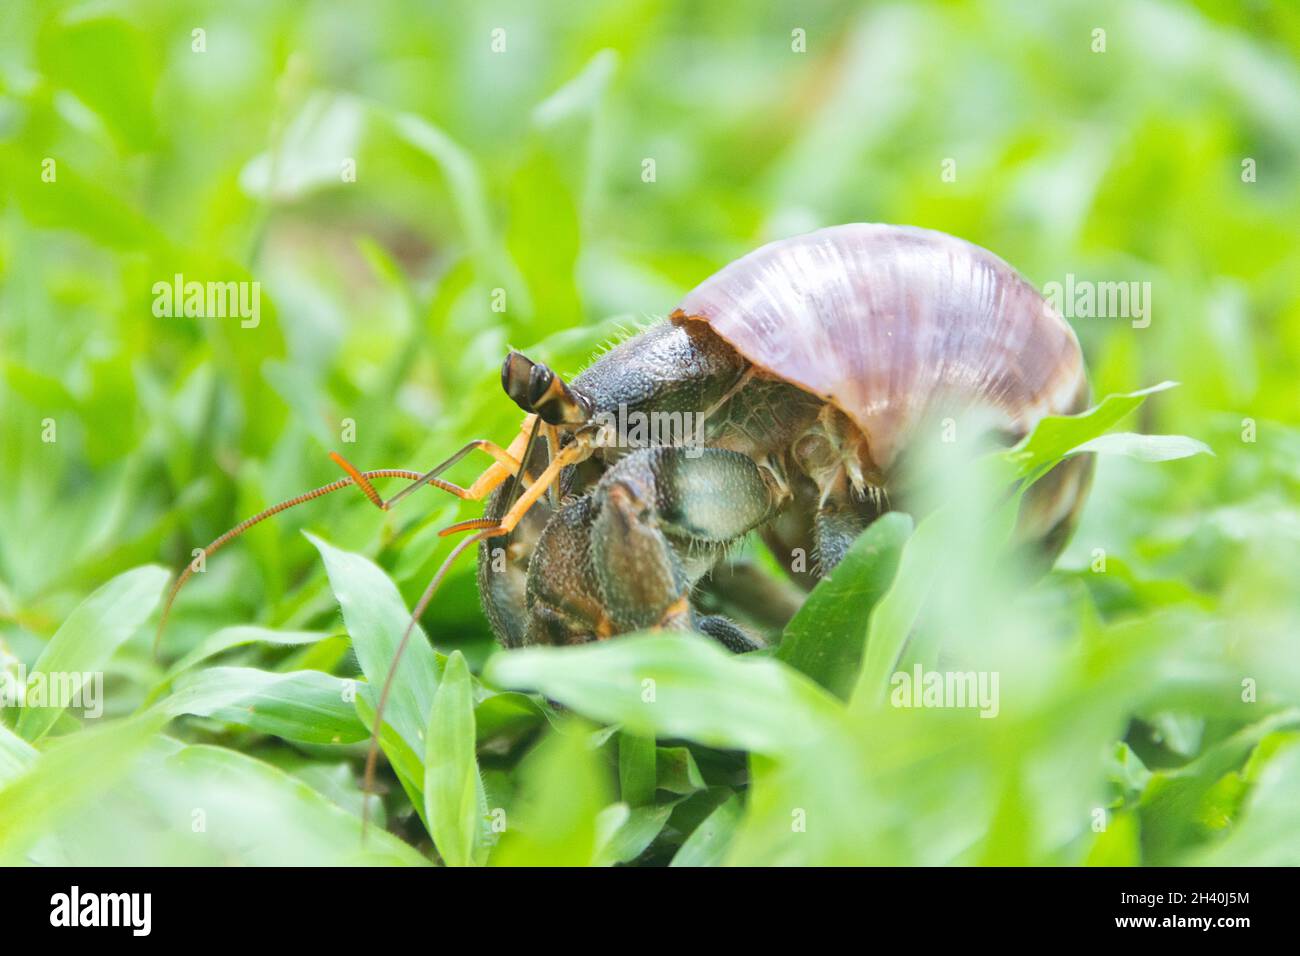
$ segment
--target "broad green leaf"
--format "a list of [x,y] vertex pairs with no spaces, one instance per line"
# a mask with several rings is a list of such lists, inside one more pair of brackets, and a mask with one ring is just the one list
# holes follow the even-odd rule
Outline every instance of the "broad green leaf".
[[656,788],[680,795],[687,795],[705,789],[707,785],[688,747],[662,747],[657,749],[656,770]]
[[[0,176],[11,196],[34,224],[50,228],[74,230],[105,246],[122,249],[151,248],[163,242],[162,235],[137,207],[119,193],[109,189],[92,177],[79,174],[76,168],[66,163],[59,165],[57,175],[58,188],[52,190],[37,177],[28,175],[30,170],[40,168],[43,154],[30,152],[8,143],[0,143]],[[6,376],[13,381],[14,366],[6,366]],[[37,384],[29,378],[28,385]]]
[[57,739],[50,748],[28,763],[25,771],[11,777],[0,791],[0,863],[11,865],[20,862],[21,855],[40,839],[50,833],[64,816],[88,804],[129,772],[134,761],[163,723],[162,714],[145,714],[126,720],[86,729]]
[[841,711],[837,701],[801,674],[772,659],[734,656],[698,634],[661,634],[623,636],[617,640],[564,648],[528,648],[496,654],[488,663],[484,678],[500,686],[534,689],[603,723],[620,723],[630,732],[647,736],[682,737],[711,746],[769,752],[794,750],[836,729]]
[[733,795],[723,803],[699,825],[674,856],[670,865],[674,867],[700,867],[721,865],[734,834],[744,815],[744,808],[739,795]]
[[[370,685],[360,691],[369,697],[371,710],[375,707],[402,637],[410,621],[410,614],[396,587],[384,572],[365,557],[338,549],[308,533],[309,538],[321,553],[334,595],[338,601],[361,668]],[[415,754],[425,753],[425,733],[443,663],[428,642],[422,629],[416,624],[394,675],[384,717]]]
[[622,801],[633,809],[653,802],[657,787],[656,748],[654,738],[624,732],[620,732],[618,749],[620,794]]
[[597,862],[601,847],[600,813],[609,805],[609,784],[595,750],[590,747],[587,732],[567,725],[563,730],[554,731],[527,757],[520,769],[521,788],[510,808],[505,830],[490,862],[500,866],[588,866]]
[[1139,803],[1146,863],[1165,865],[1178,859],[1178,854],[1194,841],[1201,830],[1198,811],[1204,798],[1224,775],[1242,763],[1254,747],[1271,734],[1300,726],[1300,710],[1292,708],[1272,715],[1246,727],[1207,750],[1196,759],[1176,770],[1153,772]]
[[868,617],[893,580],[904,544],[913,531],[912,517],[902,512],[891,512],[882,516],[867,528],[832,572],[818,583],[798,612],[786,627],[776,657],[843,698],[847,697],[857,673],[867,635]]
[[1102,435],[1076,446],[1075,453],[1092,452],[1096,453],[1121,455],[1143,461],[1156,462],[1175,460],[1202,454],[1214,455],[1213,451],[1205,443],[1189,437],[1180,435],[1159,435],[1119,432]]
[[426,815],[434,842],[447,866],[463,866],[482,862],[485,856],[484,828],[486,812],[485,799],[475,752],[476,740],[473,687],[468,667],[460,650],[450,655],[434,704],[429,730],[424,770],[424,795]]
[[[425,818],[425,806],[423,798],[424,775],[422,757],[416,753],[386,719],[380,733],[380,744],[408,798],[428,830],[428,822]],[[365,694],[358,693],[355,700],[356,711],[363,727],[374,728],[375,713]]]
[[1002,459],[1012,466],[1016,478],[1032,478],[1041,475],[1081,445],[1099,436],[1142,404],[1146,397],[1175,387],[1177,383],[1167,381],[1154,386],[1128,393],[1109,395],[1093,408],[1074,416],[1048,416],[1039,421],[1033,431],[1014,448],[1001,454]]
[[541,724],[545,719],[543,711],[536,701],[528,695],[512,692],[490,694],[476,703],[475,714],[476,730],[480,744],[502,739],[511,740],[527,733]]
[[281,630],[249,625],[239,625],[220,629],[202,640],[170,667],[162,683],[170,682],[178,675],[225,651],[255,643],[261,643],[276,647],[297,646],[315,643],[329,636],[328,631],[301,631]]
[[1251,784],[1247,781],[1244,773],[1233,771],[1223,776],[1206,793],[1198,809],[1198,819],[1204,829],[1209,832],[1227,832],[1240,821],[1243,803],[1251,788]]
[[158,74],[158,50],[146,40],[146,36],[126,20],[108,16],[102,11],[94,14],[68,15],[47,26],[39,42],[41,67],[53,84],[70,90],[100,116],[128,150],[137,151],[149,147],[155,135],[154,90]]
[[173,693],[158,705],[170,716],[197,715],[241,725],[260,732],[303,743],[328,744],[352,743],[369,737],[367,731],[358,718],[354,704],[357,686],[354,682],[316,671],[280,673],[240,667],[212,667],[182,678]]
[[[164,788],[180,786],[190,794],[188,804],[203,811],[202,843],[220,850],[224,859],[257,866],[382,864],[387,865],[427,865],[422,856],[393,835],[372,826],[363,845],[359,817],[333,803],[304,782],[261,761],[225,748],[189,745],[167,759],[159,785]],[[187,830],[191,828],[188,812],[181,817]]]
[[[1300,790],[1300,735],[1279,735],[1283,743],[1256,769],[1253,785],[1246,797],[1240,819],[1221,842],[1195,855],[1190,862],[1212,866],[1300,866]],[[1265,747],[1266,741],[1261,741],[1260,750]]]
[[[28,680],[29,689],[38,683],[70,679],[74,676],[99,672],[120,646],[140,629],[156,608],[170,573],[161,567],[150,565],[127,571],[102,586],[76,607],[51,639],[33,667]],[[38,739],[51,727],[64,709],[60,706],[25,707],[17,723],[17,734],[30,741]]]
[[605,807],[596,815],[596,846],[592,866],[608,866],[617,861],[617,855],[624,847],[614,845],[620,833],[631,818],[631,810],[626,803],[616,802]]
[[[971,804],[968,796],[943,793],[951,761],[943,758],[936,770],[933,755],[937,742],[920,728],[900,728],[879,742],[860,730],[856,740],[848,735],[825,739],[797,754],[778,757],[750,756],[750,783],[745,796],[745,813],[728,845],[726,862],[742,866],[842,865],[876,864],[894,859],[922,861],[927,865],[953,862],[955,841],[931,842],[901,853],[896,842],[925,832],[949,834],[954,825],[966,831],[959,849],[969,849],[984,832],[985,814],[979,811],[979,828],[962,827]],[[880,776],[898,772],[906,783],[893,788],[897,800],[882,799]],[[877,750],[892,764],[901,764],[901,768],[878,768],[870,753]],[[868,715],[873,722],[894,712],[884,709]]]
[[603,860],[609,863],[627,863],[633,861],[644,852],[661,832],[679,801],[675,800],[663,804],[632,807],[602,849]]
[[1154,739],[1164,747],[1181,756],[1188,758],[1196,756],[1201,746],[1201,742],[1204,731],[1204,719],[1193,715],[1172,711],[1162,711],[1151,715],[1147,718],[1154,731]]
[[362,788],[363,781],[352,762],[346,760],[333,764],[328,763],[318,757],[304,758],[301,763],[276,764],[295,777],[305,782],[336,805],[359,817],[363,816],[365,803],[370,802],[370,824],[381,831],[387,826],[385,805],[378,795],[372,794],[366,800]]
[[1212,611],[1215,602],[1184,580],[1151,578],[1138,574],[1128,562],[1113,554],[1106,554],[1103,571],[1091,568],[1073,573],[1090,591],[1100,610],[1109,617],[1125,611],[1134,612],[1189,603]]
[[851,699],[853,709],[870,707],[883,700],[891,678],[922,608],[935,584],[943,578],[943,568],[953,534],[952,524],[958,517],[945,507],[923,519],[903,548],[897,572],[888,591],[877,603],[871,615],[863,661]]

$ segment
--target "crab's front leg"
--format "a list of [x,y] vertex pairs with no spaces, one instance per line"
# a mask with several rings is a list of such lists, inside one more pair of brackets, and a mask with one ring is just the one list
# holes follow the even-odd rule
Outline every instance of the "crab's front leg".
[[534,555],[529,572],[529,608],[532,620],[532,639],[541,643],[568,643],[655,627],[702,630],[733,650],[750,650],[758,646],[743,630],[723,617],[699,615],[690,604],[691,589],[727,546],[770,518],[781,503],[781,493],[750,457],[720,449],[663,447],[644,449],[627,456],[603,476],[591,494],[565,507],[550,523]]

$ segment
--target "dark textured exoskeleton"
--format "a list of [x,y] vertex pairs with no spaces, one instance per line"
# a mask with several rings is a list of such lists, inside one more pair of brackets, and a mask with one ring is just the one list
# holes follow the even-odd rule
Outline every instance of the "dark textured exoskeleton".
[[[891,504],[897,467],[918,432],[943,411],[980,408],[996,415],[997,431],[1015,441],[1045,415],[1077,413],[1088,399],[1078,340],[1068,325],[1014,269],[981,247],[923,229],[862,224],[840,226],[762,247],[696,287],[667,320],[606,352],[568,386],[546,368],[512,352],[501,371],[509,395],[547,429],[549,456],[539,447],[527,464],[533,473],[557,463],[531,487],[532,501],[509,509],[515,489],[498,486],[478,527],[500,524],[480,543],[479,578],[483,605],[498,637],[506,645],[582,643],[646,627],[697,628],[737,651],[756,646],[746,632],[726,618],[699,613],[692,605],[692,591],[732,543],[759,528],[777,555],[815,553],[814,578],[834,568],[859,532]],[[1090,480],[1088,458],[1071,459],[1034,487],[1023,503],[1018,532],[1053,555],[1063,546]],[[640,438],[630,425],[655,417],[679,426],[667,443]],[[537,485],[557,481],[559,492],[543,500]]]

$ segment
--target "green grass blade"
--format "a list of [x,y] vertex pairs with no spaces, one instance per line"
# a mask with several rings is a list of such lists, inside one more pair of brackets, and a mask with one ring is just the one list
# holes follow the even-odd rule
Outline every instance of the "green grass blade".
[[429,727],[424,772],[424,795],[426,815],[434,842],[444,861],[450,866],[464,866],[483,861],[485,845],[484,838],[485,800],[475,752],[476,740],[473,687],[468,667],[460,650],[450,655],[434,704]]
[[610,863],[628,863],[642,854],[662,831],[679,801],[675,800],[664,804],[631,808],[602,849],[602,861]]
[[687,634],[645,634],[568,648],[527,648],[494,655],[489,661],[484,677],[499,686],[535,689],[602,723],[622,723],[631,733],[691,739],[710,746],[778,753],[798,748],[834,729],[842,710],[837,702],[809,679],[773,659],[734,656],[702,636]]
[[1300,735],[1293,732],[1275,734],[1261,742],[1256,752],[1266,752],[1248,767],[1247,775],[1252,777],[1250,790],[1245,799],[1240,819],[1223,840],[1192,856],[1193,863],[1214,866],[1296,866],[1300,865],[1300,783]]
[[707,784],[689,748],[682,746],[657,748],[656,761],[656,788],[680,795],[688,795],[707,788]]
[[693,832],[674,856],[670,865],[674,867],[694,867],[717,866],[722,863],[732,839],[744,816],[744,809],[739,795],[733,795],[714,810]]
[[251,865],[344,865],[369,864],[427,865],[427,861],[416,851],[388,832],[371,828],[363,847],[360,818],[330,801],[306,783],[266,763],[225,748],[201,745],[183,748],[167,760],[160,783],[178,785],[187,793],[199,795],[198,806],[203,810],[204,842],[220,846],[224,860]]
[[22,854],[40,839],[52,832],[64,816],[88,804],[100,793],[108,789],[129,772],[135,759],[162,725],[163,715],[151,713],[92,728],[61,738],[48,750],[29,763],[25,771],[11,778],[0,792],[0,863],[11,865],[20,861]]
[[609,784],[596,752],[590,745],[589,728],[568,725],[551,733],[528,757],[520,768],[521,788],[508,813],[506,828],[491,859],[495,866],[588,866],[598,862],[602,847],[600,817],[609,804]]
[[815,587],[799,611],[786,627],[776,656],[839,696],[847,697],[857,673],[867,635],[868,616],[894,580],[904,544],[914,530],[911,517],[901,512],[892,512],[882,516],[865,530],[835,569]]
[[629,807],[636,808],[653,802],[657,784],[656,747],[654,738],[621,731],[619,738],[618,749],[620,797]]
[[369,737],[367,730],[359,720],[353,703],[357,689],[354,682],[316,671],[277,673],[242,667],[212,667],[182,679],[173,694],[158,705],[170,716],[193,715],[213,718],[293,741],[318,744],[352,743]]
[[1074,416],[1051,416],[1041,419],[1032,432],[1015,447],[1001,454],[1002,459],[1011,467],[1016,477],[1029,478],[1041,475],[1081,445],[1105,433],[1108,429],[1138,408],[1149,395],[1156,394],[1175,387],[1177,383],[1167,381],[1150,387],[1127,393],[1109,395],[1091,409]]
[[850,700],[853,709],[874,705],[882,699],[914,625],[936,581],[942,579],[942,569],[953,535],[953,515],[946,509],[941,509],[923,520],[903,547],[897,572],[888,591],[879,601],[871,615],[862,666]]
[[[416,753],[391,724],[385,719],[380,734],[380,746],[397,776],[400,784],[426,829],[429,829],[423,797],[424,776],[422,755]],[[368,728],[373,727],[375,718],[374,709],[364,694],[358,692],[355,702],[356,711],[363,725]]]
[[[334,594],[338,601],[361,668],[370,685],[358,691],[368,696],[373,709],[411,615],[392,580],[375,564],[362,556],[341,550],[308,533],[309,538],[321,553]],[[443,663],[428,642],[422,629],[416,625],[395,675],[384,718],[416,754],[425,753],[425,735]]]
[[1075,451],[1079,453],[1090,452],[1121,455],[1148,462],[1160,462],[1181,459],[1200,454],[1214,455],[1213,451],[1204,442],[1182,435],[1155,435],[1118,432],[1102,435],[1077,446]]
[[247,625],[239,625],[220,629],[205,638],[170,667],[162,683],[166,683],[203,662],[228,650],[257,643],[275,647],[300,646],[315,643],[329,636],[328,631],[307,631],[283,630]]
[[[158,566],[148,565],[125,572],[102,586],[75,608],[52,638],[36,662],[28,679],[29,689],[36,682],[65,675],[94,673],[101,670],[117,649],[141,628],[156,608],[169,578],[169,572]],[[16,730],[20,736],[30,741],[38,740],[55,722],[63,708],[55,706],[26,707],[19,717]]]

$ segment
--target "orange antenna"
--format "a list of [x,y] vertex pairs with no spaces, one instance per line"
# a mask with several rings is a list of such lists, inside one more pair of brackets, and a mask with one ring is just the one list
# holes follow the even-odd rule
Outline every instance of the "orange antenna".
[[[397,469],[386,469],[353,474],[281,502],[241,522],[221,535],[205,547],[179,574],[169,590],[155,635],[154,650],[155,657],[160,647],[161,639],[173,605],[180,590],[195,572],[197,562],[204,561],[226,544],[257,524],[283,511],[354,484],[364,483],[363,490],[369,486],[368,479],[376,478],[399,477],[418,481],[423,477],[419,472]],[[446,484],[433,479],[426,479],[437,486]]]
[[478,519],[470,519],[456,523],[440,530],[438,536],[443,537],[456,534],[464,531],[479,530],[496,526],[498,522],[492,519],[486,518],[480,518]]
[[[442,463],[425,473],[399,469],[389,469],[361,472],[335,451],[329,456],[347,473],[348,477],[281,502],[242,522],[213,541],[181,571],[169,591],[154,639],[154,656],[158,655],[164,630],[179,591],[195,572],[197,564],[255,525],[284,510],[355,484],[377,508],[386,511],[419,487],[428,484],[453,494],[464,500],[477,500],[486,496],[508,477],[517,476],[522,454],[529,446],[536,433],[539,419],[530,414],[509,449],[503,449],[491,441],[480,439],[471,441]],[[497,460],[467,489],[436,477],[459,462],[474,450],[483,451]],[[406,478],[411,482],[389,499],[381,499],[369,480],[389,477]]]
[[[343,469],[374,505],[381,510],[388,510],[388,504],[380,497],[364,474],[358,471],[358,469],[336,452],[330,451],[330,458]],[[414,480],[419,480],[420,476],[416,475]]]

